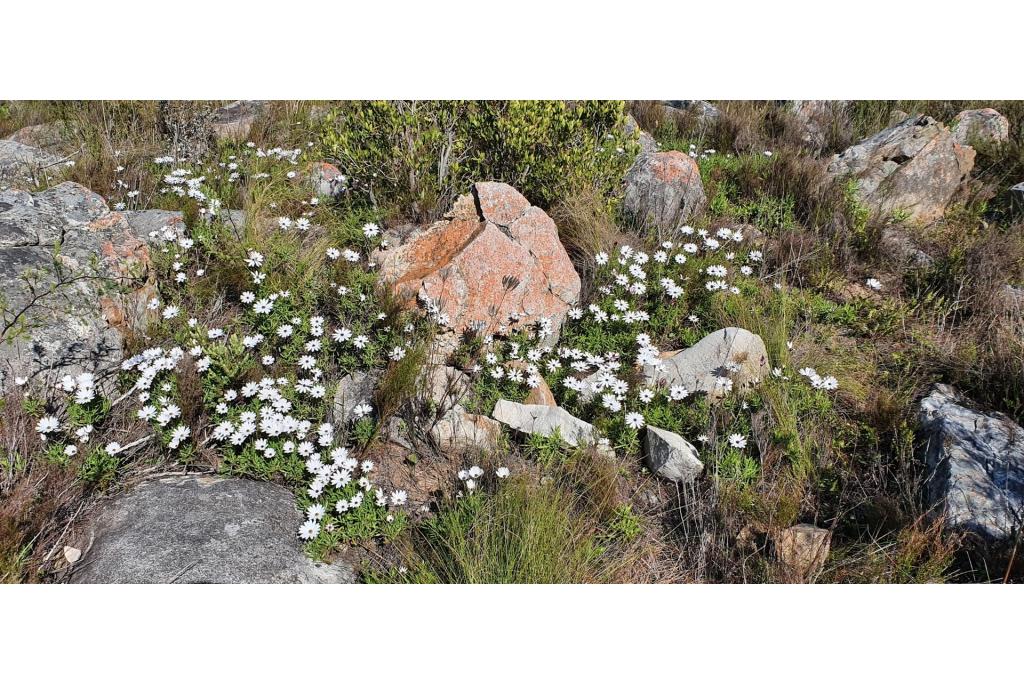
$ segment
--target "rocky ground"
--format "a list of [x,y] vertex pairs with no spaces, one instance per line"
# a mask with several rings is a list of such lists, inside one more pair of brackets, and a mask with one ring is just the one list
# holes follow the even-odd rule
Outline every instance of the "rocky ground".
[[677,101],[621,103],[0,103],[0,393],[0,578],[15,582],[992,582],[1018,579],[1024,495],[1024,233],[1024,110],[1019,103],[885,102],[713,102]]

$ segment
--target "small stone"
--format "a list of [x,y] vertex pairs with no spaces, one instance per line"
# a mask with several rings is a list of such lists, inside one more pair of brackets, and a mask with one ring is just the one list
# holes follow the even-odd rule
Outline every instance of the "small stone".
[[75,564],[80,560],[82,553],[80,549],[69,546],[64,546],[63,551],[63,555],[69,564]]
[[830,550],[831,531],[809,524],[800,524],[782,530],[774,536],[774,542],[776,557],[782,569],[785,582],[795,583],[810,582],[823,568]]
[[704,468],[696,448],[678,434],[648,425],[646,429],[645,444],[645,463],[652,473],[680,484],[690,484],[700,476]]

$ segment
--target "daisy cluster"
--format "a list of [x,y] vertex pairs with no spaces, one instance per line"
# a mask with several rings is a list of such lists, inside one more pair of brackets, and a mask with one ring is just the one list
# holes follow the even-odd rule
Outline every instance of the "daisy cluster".
[[[175,342],[146,350],[122,362],[121,370],[133,381],[128,397],[138,418],[150,425],[162,444],[184,458],[200,447],[217,446],[228,466],[253,475],[280,476],[303,486],[307,517],[297,534],[310,541],[342,524],[346,516],[393,519],[408,502],[407,492],[375,485],[373,463],[350,454],[349,429],[358,421],[371,421],[376,409],[364,401],[351,408],[351,414],[328,421],[331,390],[339,370],[351,370],[403,359],[411,343],[414,325],[390,320],[374,299],[367,255],[379,240],[381,227],[369,222],[362,227],[354,244],[326,247],[326,267],[333,276],[330,307],[319,307],[314,296],[270,287],[268,273],[283,266],[259,249],[242,247],[235,258],[250,284],[212,325],[202,323],[188,284],[205,274],[194,238],[171,226],[152,232],[170,268],[146,306]],[[161,192],[195,205],[206,222],[221,218],[223,189],[245,178],[294,178],[302,150],[260,149],[250,145],[238,156],[232,155],[218,165],[198,171],[166,155],[153,161],[163,169]],[[301,213],[279,216],[275,227],[283,234],[303,234],[312,231],[319,201],[315,196],[301,203]],[[96,382],[91,373],[62,378],[60,385],[74,403],[85,405],[99,400]],[[181,397],[181,380],[186,373],[198,375],[202,391],[203,418],[187,420]],[[60,419],[47,414],[35,426],[42,439],[61,433]],[[123,448],[112,442],[105,449],[114,455]],[[80,439],[87,441],[91,430],[82,429]]]
[[[532,340],[497,341],[493,336],[485,337],[482,358],[470,370],[502,384],[504,388],[522,388],[524,392],[545,380],[553,387],[591,404],[594,410],[607,416],[619,415],[627,426],[636,430],[646,425],[645,410],[659,395],[667,402],[685,401],[690,393],[684,386],[649,386],[630,382],[632,368],[662,365],[661,353],[652,336],[667,320],[682,326],[699,339],[702,316],[696,313],[709,297],[738,295],[744,279],[752,279],[764,256],[757,250],[741,250],[745,239],[741,230],[722,228],[714,232],[685,226],[680,230],[681,240],[662,242],[653,253],[623,245],[613,256],[603,252],[595,254],[597,287],[595,301],[586,306],[569,309],[563,342],[578,342],[554,347],[536,343],[544,338],[536,334]],[[732,381],[724,375],[721,382],[730,390]]]

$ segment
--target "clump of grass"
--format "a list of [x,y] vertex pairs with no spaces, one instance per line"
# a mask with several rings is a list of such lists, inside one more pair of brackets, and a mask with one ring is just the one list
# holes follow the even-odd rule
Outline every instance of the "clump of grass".
[[454,501],[413,531],[414,556],[408,563],[408,575],[371,576],[371,580],[381,580],[435,583],[572,583],[601,582],[611,579],[611,571],[603,560],[593,524],[573,514],[580,503],[574,496],[551,484],[535,484],[523,479],[514,479],[504,484],[493,494],[474,493]]

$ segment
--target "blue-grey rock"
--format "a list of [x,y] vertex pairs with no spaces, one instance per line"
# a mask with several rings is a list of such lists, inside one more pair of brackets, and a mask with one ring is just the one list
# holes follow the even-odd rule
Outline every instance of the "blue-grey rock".
[[947,524],[974,532],[995,540],[1006,539],[1021,529],[1024,513],[1024,430],[1009,417],[1000,413],[979,411],[965,406],[965,401],[950,385],[938,384],[920,404],[919,417],[925,441],[924,456],[929,472],[926,487],[927,498],[945,514]]

